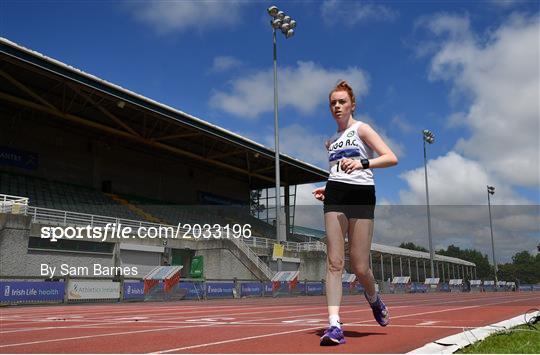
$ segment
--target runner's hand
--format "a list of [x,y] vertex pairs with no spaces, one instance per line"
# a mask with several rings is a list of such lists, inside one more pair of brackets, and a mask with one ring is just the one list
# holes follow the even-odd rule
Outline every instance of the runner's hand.
[[319,201],[324,201],[325,193],[325,187],[319,187],[312,191],[312,193],[316,199],[321,200]]
[[345,173],[349,174],[355,170],[359,170],[363,168],[360,161],[348,158],[345,158],[340,161],[340,165],[342,169]]

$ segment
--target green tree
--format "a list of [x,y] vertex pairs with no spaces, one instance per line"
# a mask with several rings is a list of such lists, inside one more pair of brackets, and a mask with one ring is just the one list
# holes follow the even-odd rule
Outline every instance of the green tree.
[[411,242],[403,242],[398,246],[401,248],[403,248],[411,250],[426,252],[428,252],[428,250],[420,246],[418,246]]
[[438,254],[457,258],[474,263],[476,266],[476,275],[478,279],[494,279],[494,271],[493,267],[489,264],[488,258],[486,254],[482,255],[479,251],[472,249],[462,249],[458,247],[453,245],[449,245],[446,250],[442,249],[436,252]]
[[499,266],[498,276],[501,280],[517,282],[523,284],[534,284],[540,282],[540,258],[538,253],[536,256],[531,255],[528,251],[522,251],[515,254],[512,258],[512,263],[507,263]]
[[530,263],[534,263],[535,259],[535,257],[531,255],[528,251],[523,251],[515,254],[512,258],[513,264],[520,265],[525,265]]

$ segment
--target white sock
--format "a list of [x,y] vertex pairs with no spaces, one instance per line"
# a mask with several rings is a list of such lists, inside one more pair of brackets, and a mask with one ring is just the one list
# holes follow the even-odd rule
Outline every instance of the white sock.
[[377,301],[378,293],[376,292],[372,295],[370,295],[366,293],[368,300],[371,303],[373,303]]
[[341,328],[341,324],[339,315],[331,315],[330,314],[329,319],[330,326],[335,326],[339,328]]

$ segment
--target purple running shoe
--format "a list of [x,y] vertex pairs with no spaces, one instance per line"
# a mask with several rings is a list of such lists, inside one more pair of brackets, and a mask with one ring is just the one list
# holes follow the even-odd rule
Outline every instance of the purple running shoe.
[[384,327],[388,325],[390,320],[389,313],[388,309],[381,299],[379,294],[377,294],[377,299],[374,303],[370,303],[367,294],[364,292],[365,297],[372,309],[375,320],[377,321],[379,325]]
[[325,332],[323,336],[321,337],[320,341],[320,345],[323,346],[329,346],[343,344],[346,342],[344,336],[343,332],[339,327],[335,326],[330,326]]

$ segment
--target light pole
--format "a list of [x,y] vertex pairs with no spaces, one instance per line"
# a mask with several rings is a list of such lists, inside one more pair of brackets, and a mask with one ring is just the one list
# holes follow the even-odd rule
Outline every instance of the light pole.
[[492,253],[494,268],[495,276],[495,280],[496,286],[498,281],[497,274],[497,266],[495,257],[494,244],[493,231],[492,224],[492,220],[490,202],[490,195],[493,195],[495,192],[495,188],[496,187],[487,185],[488,208],[489,214],[490,227],[491,235]]
[[428,228],[429,251],[430,253],[430,262],[431,278],[434,278],[434,253],[432,240],[431,225],[430,211],[429,194],[428,186],[427,165],[427,161],[426,142],[431,145],[434,141],[434,134],[429,130],[425,129],[422,131],[423,135],[424,161],[425,173],[425,178],[426,196],[427,206]]
[[[281,219],[280,169],[279,146],[278,103],[277,65],[276,29],[280,29],[287,39],[292,37],[294,34],[294,29],[296,26],[296,21],[292,19],[283,12],[279,10],[276,6],[272,6],[267,9],[268,14],[273,18],[270,22],[273,30],[273,65],[274,87],[274,111],[275,145],[275,177],[276,211],[276,235],[278,243],[286,240],[286,233],[284,234],[281,227]],[[282,267],[282,260],[278,258],[278,271],[281,271]]]

